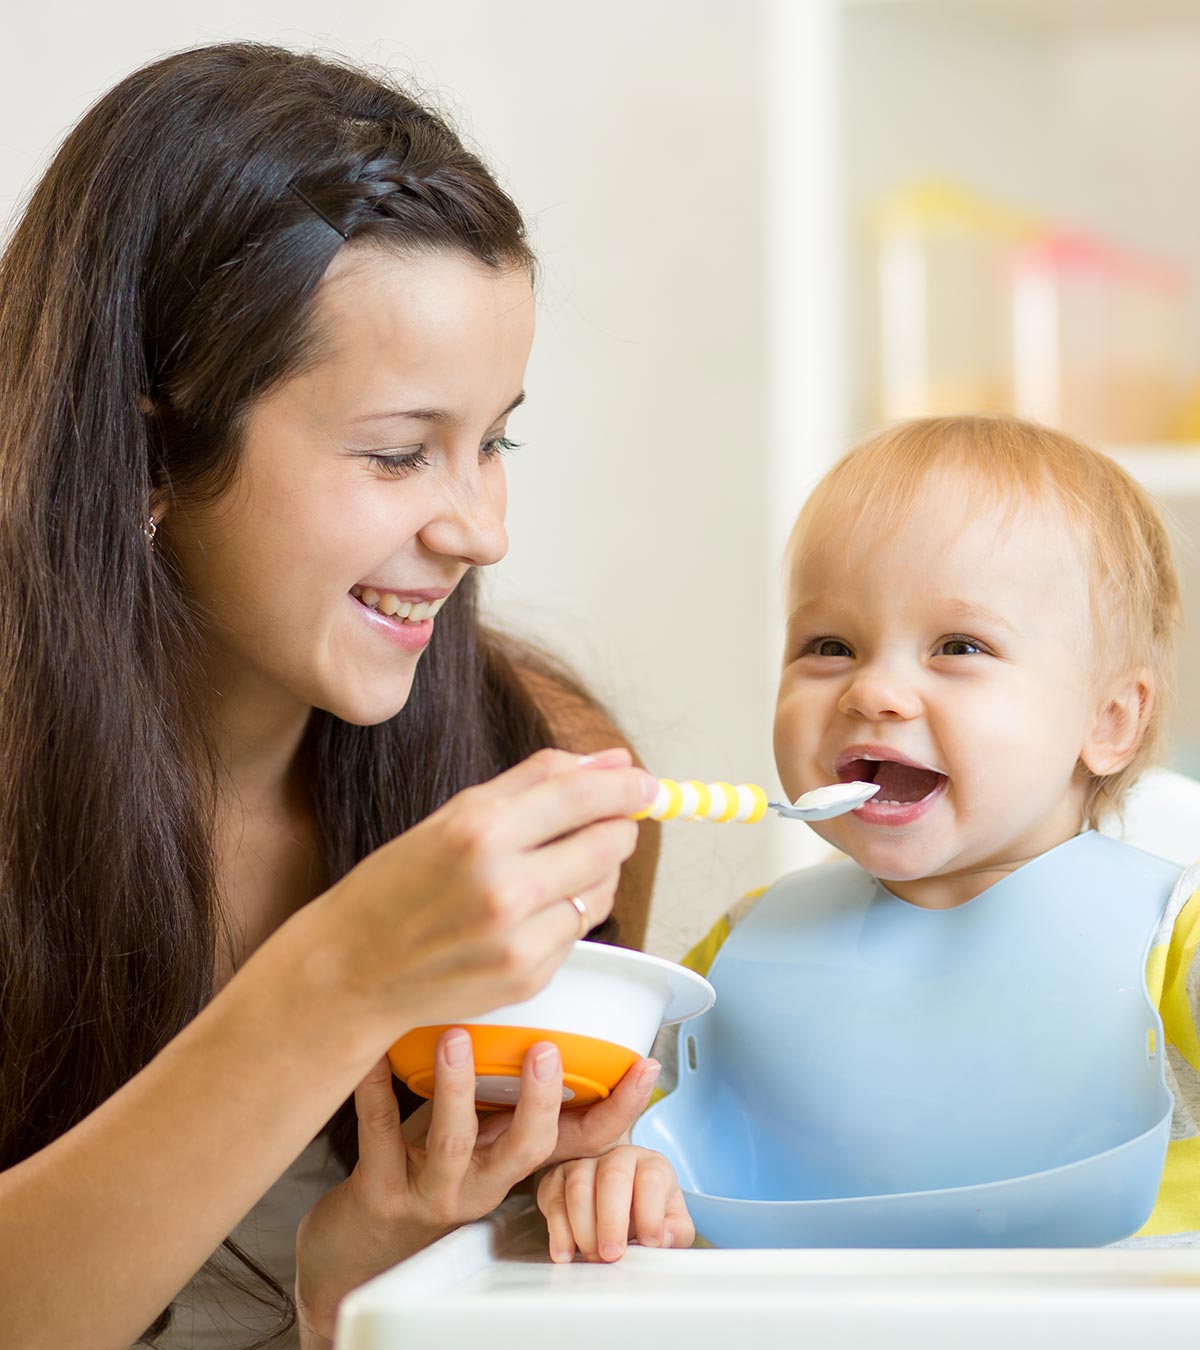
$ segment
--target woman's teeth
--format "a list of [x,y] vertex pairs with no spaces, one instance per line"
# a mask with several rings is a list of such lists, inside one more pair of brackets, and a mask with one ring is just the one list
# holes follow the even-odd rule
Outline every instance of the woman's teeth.
[[400,599],[395,593],[381,592],[369,587],[354,586],[350,589],[352,596],[369,608],[374,609],[386,615],[413,624],[419,623],[425,619],[434,617],[445,603],[445,597],[431,602],[420,601],[413,602]]

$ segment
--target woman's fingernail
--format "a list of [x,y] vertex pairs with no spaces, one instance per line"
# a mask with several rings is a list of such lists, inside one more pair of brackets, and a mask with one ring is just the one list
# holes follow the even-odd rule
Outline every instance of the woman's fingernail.
[[643,772],[642,779],[642,792],[641,794],[643,802],[648,803],[653,802],[658,794],[660,785],[658,779],[648,774]]
[[639,1093],[648,1094],[652,1089],[661,1071],[661,1065],[655,1061],[649,1061],[639,1075],[636,1086]]
[[447,1064],[458,1065],[465,1063],[471,1056],[472,1044],[469,1034],[464,1031],[449,1034],[444,1043],[444,1053]]
[[665,1249],[672,1247],[673,1243],[673,1236],[671,1230],[667,1229],[663,1234],[662,1248]]
[[535,1077],[542,1082],[552,1081],[559,1069],[559,1052],[554,1046],[539,1053],[534,1060],[533,1067]]
[[598,765],[605,767],[616,767],[628,764],[629,760],[629,752],[621,747],[613,747],[604,750],[579,756],[576,761],[579,766]]
[[620,1258],[623,1254],[623,1248],[617,1243],[610,1241],[605,1241],[600,1244],[600,1254],[603,1260],[608,1261],[614,1261]]
[[551,1252],[552,1260],[556,1263],[568,1263],[573,1261],[573,1253],[565,1250],[561,1249]]

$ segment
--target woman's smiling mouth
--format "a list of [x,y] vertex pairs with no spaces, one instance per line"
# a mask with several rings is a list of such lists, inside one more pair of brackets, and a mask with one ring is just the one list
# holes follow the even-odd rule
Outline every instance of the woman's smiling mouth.
[[349,593],[357,611],[366,621],[374,632],[409,652],[420,652],[432,637],[434,619],[449,597],[449,591],[390,591],[363,585],[354,585]]
[[430,598],[431,593],[382,591],[368,586],[354,585],[349,593],[368,609],[375,610],[390,618],[416,625],[428,618],[433,618],[444,604],[449,594],[443,593]]

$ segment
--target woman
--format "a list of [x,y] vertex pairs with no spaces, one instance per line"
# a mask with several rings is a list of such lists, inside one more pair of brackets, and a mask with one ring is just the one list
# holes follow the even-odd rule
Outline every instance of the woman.
[[[575,939],[610,915],[623,862],[635,869],[616,902],[627,937],[640,938],[653,858],[627,818],[652,790],[625,748],[578,755],[614,742],[614,731],[571,684],[478,625],[473,571],[502,557],[507,416],[520,402],[533,321],[530,255],[517,209],[439,120],[404,96],[356,72],[275,49],[233,44],[168,57],[121,82],[73,130],[31,200],[0,266],[0,745],[0,764],[0,1297],[7,1338],[23,1346],[120,1346],[166,1327],[174,1296],[283,1171],[303,1213],[295,1277],[304,1345],[324,1345],[345,1291],[458,1223],[489,1211],[514,1183],[545,1163],[606,1152],[644,1104],[656,1067],[642,1060],[605,1104],[560,1118],[561,1064],[548,1043],[529,1052],[518,1111],[477,1138],[469,1039],[451,1031],[439,1049],[437,1102],[406,1149],[384,1052],[409,1027],[469,1015],[528,996],[546,982]],[[290,1281],[290,1270],[228,1244],[226,1275],[253,1291]],[[351,1092],[354,1105],[311,1145]]]

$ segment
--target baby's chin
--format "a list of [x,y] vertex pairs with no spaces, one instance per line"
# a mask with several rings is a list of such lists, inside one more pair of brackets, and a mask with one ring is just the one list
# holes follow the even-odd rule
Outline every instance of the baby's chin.
[[910,842],[864,838],[860,832],[847,826],[844,821],[836,818],[827,822],[814,823],[811,827],[824,841],[848,857],[866,871],[881,880],[901,883],[920,880],[933,874],[928,859],[919,855]]

